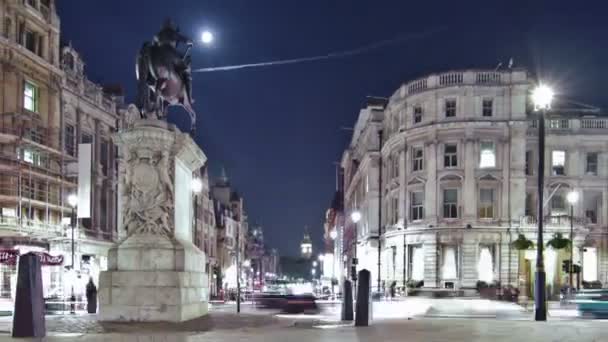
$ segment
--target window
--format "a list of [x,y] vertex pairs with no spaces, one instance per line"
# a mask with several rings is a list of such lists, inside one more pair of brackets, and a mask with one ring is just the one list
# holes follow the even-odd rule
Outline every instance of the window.
[[598,159],[598,154],[596,153],[587,153],[586,160],[586,174],[595,175],[597,175]]
[[413,151],[413,166],[412,170],[415,171],[422,171],[423,169],[423,149],[421,148],[414,148]]
[[448,168],[453,167],[457,167],[457,145],[455,144],[446,144],[444,148],[444,167]]
[[23,105],[25,109],[34,112],[38,112],[39,92],[38,88],[32,83],[26,81],[24,85],[24,100]]
[[398,198],[392,198],[391,201],[391,211],[392,215],[391,220],[391,224],[396,224],[398,220],[399,213],[398,206]]
[[551,199],[551,208],[554,210],[562,211],[566,209],[564,198],[560,195],[555,194]]
[[23,45],[24,45],[26,49],[32,52],[36,53],[37,39],[37,35],[33,31],[27,30],[25,32],[24,38],[25,40]]
[[414,124],[421,123],[422,121],[423,113],[423,109],[421,105],[418,105],[414,106],[414,112],[413,114]]
[[424,218],[423,201],[424,203],[424,192],[420,191],[418,192],[412,192],[411,195],[411,219],[412,221],[421,220]]
[[93,138],[91,134],[85,133],[84,132],[81,136],[81,143],[86,144],[91,143],[93,142]]
[[74,125],[66,124],[65,128],[64,135],[65,152],[71,156],[75,156],[75,129]]
[[456,115],[456,100],[454,99],[450,99],[445,101],[445,116],[448,117],[455,117]]
[[102,167],[102,171],[104,175],[108,175],[108,142],[107,140],[102,138],[101,140],[100,149],[100,162]]
[[482,104],[482,115],[485,117],[491,117],[493,114],[493,100],[491,99],[483,99]]
[[5,17],[3,34],[6,39],[10,38],[12,24],[10,18],[6,17]]
[[525,199],[525,216],[535,216],[535,207],[534,209],[535,204],[533,196],[529,193],[527,193]]
[[458,198],[457,200],[458,193],[457,189],[444,189],[443,194],[443,218],[458,218]]
[[532,175],[532,152],[530,151],[526,151],[525,158],[525,174],[528,175]]
[[496,153],[495,146],[494,142],[480,142],[480,168],[492,168],[496,167]]
[[26,1],[28,5],[35,8],[36,6],[37,8],[36,4],[36,0],[28,0]]
[[565,175],[565,166],[566,152],[562,150],[556,150],[552,151],[552,169],[553,175]]
[[593,210],[587,209],[589,210],[585,210],[585,216],[589,221],[589,222],[593,224],[597,224],[597,215],[595,210]]
[[479,212],[479,218],[494,218],[494,210],[493,212],[494,204],[494,189],[480,189]]

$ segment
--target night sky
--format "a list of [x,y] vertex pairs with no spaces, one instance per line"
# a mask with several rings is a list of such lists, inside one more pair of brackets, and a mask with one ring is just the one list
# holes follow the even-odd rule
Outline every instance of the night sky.
[[[366,95],[389,96],[405,81],[433,72],[464,68],[495,68],[500,60],[506,65],[512,56],[516,66],[524,67],[550,81],[559,93],[582,102],[606,107],[608,103],[605,93],[608,23],[605,19],[606,8],[595,8],[586,1],[564,6],[557,1],[450,1],[212,0],[115,0],[93,1],[59,0],[58,4],[64,42],[70,41],[86,60],[88,77],[99,83],[121,83],[131,101],[135,93],[134,59],[143,41],[151,39],[168,15],[177,23],[183,32],[196,39],[206,27],[215,33],[215,42],[212,47],[194,46],[193,68],[260,62],[317,55],[354,48],[408,33],[440,30],[433,35],[346,58],[298,64],[193,75],[195,107],[199,114],[197,141],[210,159],[212,176],[224,165],[233,184],[244,197],[250,222],[263,224],[267,242],[284,254],[298,254],[304,225],[310,226],[317,248],[321,243],[323,215],[330,203],[335,186],[335,165],[350,140],[350,133],[339,128],[353,126]],[[187,129],[186,113],[178,110],[172,113],[170,120]]]

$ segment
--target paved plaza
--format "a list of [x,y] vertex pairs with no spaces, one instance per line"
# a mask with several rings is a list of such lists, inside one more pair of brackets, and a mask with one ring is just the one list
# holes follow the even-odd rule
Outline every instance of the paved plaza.
[[[608,341],[604,335],[608,328],[608,321],[575,319],[569,314],[564,314],[558,310],[550,310],[549,322],[533,322],[531,313],[514,304],[481,300],[439,300],[409,299],[404,301],[373,303],[374,319],[371,326],[356,328],[349,324],[339,321],[339,305],[322,304],[319,314],[285,315],[276,311],[256,309],[253,305],[243,305],[241,314],[236,315],[234,304],[215,305],[208,316],[180,324],[162,323],[99,323],[95,314],[47,316],[46,322],[48,334],[47,341],[202,341],[210,342],[221,341],[250,341],[255,342],[286,341],[293,342],[330,341],[334,342],[349,341],[512,341]],[[2,317],[0,321],[0,341],[10,341],[11,317]]]

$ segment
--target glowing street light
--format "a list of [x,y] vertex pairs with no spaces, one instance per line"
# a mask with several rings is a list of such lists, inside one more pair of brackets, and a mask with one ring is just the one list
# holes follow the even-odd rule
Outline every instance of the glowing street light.
[[578,200],[579,199],[579,195],[578,192],[574,191],[570,191],[567,195],[567,200],[571,205],[575,204]]
[[243,266],[247,268],[248,268],[252,265],[251,264],[250,260],[246,260],[243,262]]
[[330,233],[330,237],[333,241],[334,240],[337,238],[337,232],[335,229],[331,231]]
[[314,277],[316,273],[316,269],[312,268],[314,269],[311,269],[311,273]]
[[324,255],[322,254],[321,254],[318,256],[318,260],[321,261],[325,260],[324,259]]
[[549,87],[540,83],[538,87],[533,90],[532,95],[532,100],[534,104],[534,110],[539,112],[538,119],[538,171],[537,190],[538,208],[537,212],[538,216],[537,247],[535,283],[535,321],[546,321],[547,317],[546,296],[545,291],[546,277],[543,254],[544,245],[543,238],[543,212],[544,178],[545,140],[545,117],[546,111],[550,109],[554,93]]
[[314,266],[312,267],[317,267],[318,264],[317,261],[313,261],[312,265]]
[[554,94],[553,90],[549,87],[545,85],[541,84],[535,88],[532,93],[532,99],[536,110],[542,109],[545,110],[550,109],[551,104]]
[[208,45],[212,43],[214,39],[214,37],[212,33],[210,31],[206,30],[202,32],[201,37],[201,41],[206,45]]
[[361,219],[361,213],[358,211],[353,211],[351,214],[351,219],[354,223],[358,223]]
[[77,205],[78,200],[77,195],[74,194],[70,194],[67,199],[69,205],[73,208],[75,208]]
[[200,178],[196,177],[191,180],[191,190],[195,193],[200,193],[202,190],[203,184]]

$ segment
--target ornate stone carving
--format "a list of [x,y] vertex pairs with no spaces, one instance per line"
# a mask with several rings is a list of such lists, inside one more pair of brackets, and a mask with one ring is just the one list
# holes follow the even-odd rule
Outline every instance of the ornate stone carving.
[[124,123],[123,130],[128,130],[132,129],[136,120],[140,118],[140,114],[138,109],[136,105],[132,104],[130,104],[127,108],[127,109],[124,116]]
[[173,187],[170,174],[172,172],[169,161],[170,157],[168,150],[157,153],[147,148],[138,148],[127,152],[125,169],[124,186],[124,195],[125,200],[123,228],[127,230],[129,236],[136,234],[147,234],[173,236],[171,215],[173,211]]

